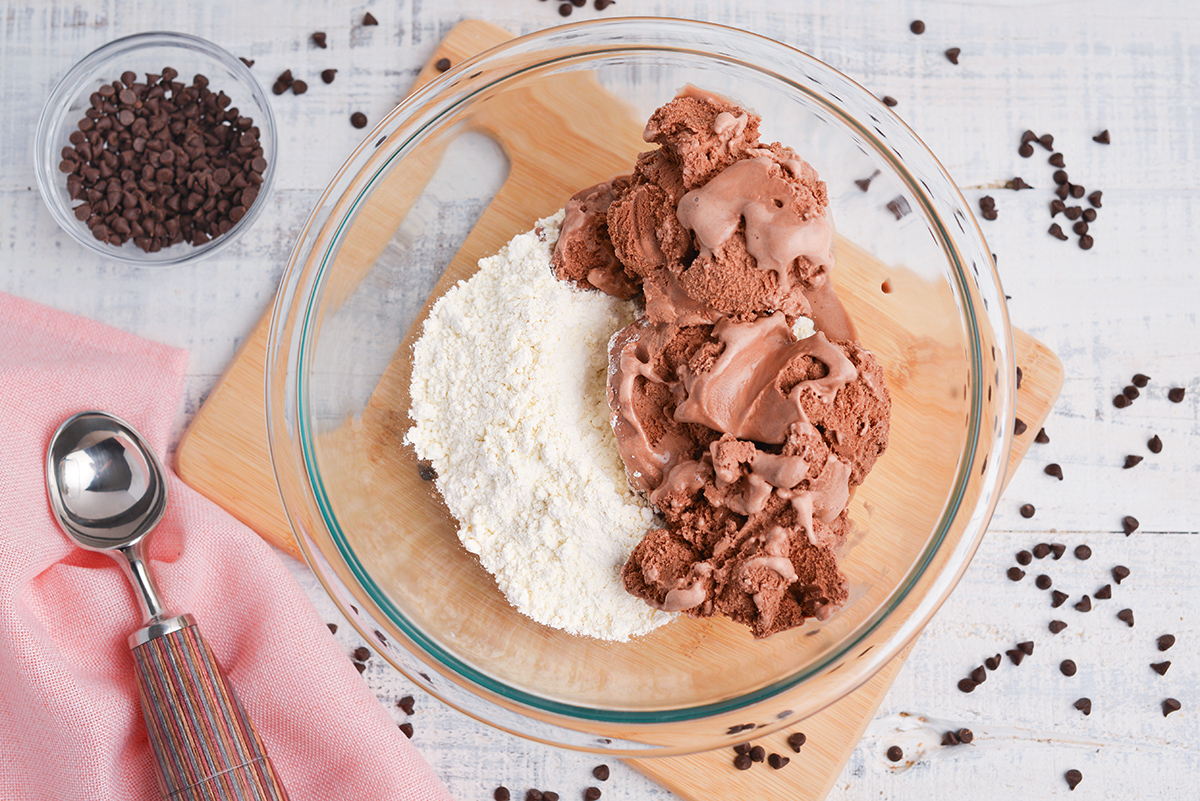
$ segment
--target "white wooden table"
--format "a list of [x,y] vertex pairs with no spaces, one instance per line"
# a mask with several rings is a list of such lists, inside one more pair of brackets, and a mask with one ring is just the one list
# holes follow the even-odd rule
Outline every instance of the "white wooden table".
[[[1200,536],[1200,318],[1199,192],[1193,184],[1200,159],[1200,3],[1130,2],[799,0],[622,0],[604,13],[689,15],[770,35],[811,53],[900,104],[895,109],[924,138],[972,200],[991,191],[1000,219],[982,224],[998,260],[1014,323],[1050,345],[1066,364],[1066,388],[1047,426],[1051,443],[1035,447],[1002,501],[985,542],[961,586],[924,634],[832,794],[834,799],[1055,798],[1068,795],[1063,771],[1077,767],[1085,778],[1070,798],[1194,799],[1200,772]],[[346,121],[356,109],[377,120],[396,102],[442,35],[458,20],[475,16],[521,34],[563,22],[553,0],[492,0],[288,3],[281,0],[172,4],[3,0],[0,11],[0,289],[192,351],[186,394],[176,429],[182,430],[272,297],[296,233],[326,181],[363,135]],[[56,227],[34,186],[31,149],[37,114],[51,86],[81,55],[118,36],[155,28],[194,32],[252,60],[265,87],[285,68],[310,76],[329,66],[340,70],[333,92],[314,80],[306,97],[271,97],[281,129],[278,184],[259,223],[224,255],[191,266],[143,271],[105,262],[85,252]],[[571,799],[588,783],[595,759],[499,734],[418,693],[414,740],[458,799],[489,799],[496,784],[554,789]],[[1024,129],[1053,133],[1073,179],[1105,193],[1090,252],[1047,235],[1050,169],[1040,147],[1028,161],[1015,154]],[[1031,581],[1039,565],[1073,596],[1100,588],[1117,562],[1130,566],[1132,576],[1086,616],[1067,606],[1053,611]],[[1004,579],[1015,552],[1041,541],[1091,545],[1092,560],[1037,563],[1020,585]],[[1038,649],[1019,669],[1007,664],[970,696],[956,690],[956,681],[990,655],[1034,639]],[[673,796],[615,762],[604,798],[668,800]],[[375,658],[364,677],[390,711],[411,686]],[[1110,401],[1137,371],[1154,379],[1132,407],[1118,411]],[[938,748],[928,735],[963,725],[976,733],[971,747]],[[293,568],[327,621],[339,617],[303,565]],[[1020,193],[985,188],[1019,174],[1039,189]],[[1158,704],[1169,695],[1183,702],[1183,710],[1164,719]],[[1153,641],[1167,631],[1179,637],[1173,650],[1160,655]],[[1142,528],[1127,539],[1120,530],[1123,515],[1137,516]],[[329,50],[313,49],[307,39],[316,29],[328,32]],[[1064,657],[1079,663],[1079,674],[1067,679],[1056,668]],[[1091,697],[1095,710],[1086,718],[1071,706],[1079,696]],[[895,743],[913,760],[892,764],[883,753]],[[1124,606],[1136,610],[1132,630],[1113,617]],[[1045,628],[1053,615],[1070,625],[1055,638]],[[1169,386],[1188,387],[1182,404],[1166,401]],[[1052,461],[1063,465],[1062,483],[1041,472]],[[1157,432],[1165,449],[1152,456],[1144,443]],[[1126,453],[1147,456],[1135,469],[1122,469]],[[1148,665],[1166,658],[1174,664],[1161,678]],[[1095,145],[1090,137],[1107,127],[1113,144]],[[379,19],[378,28],[358,27],[367,9]],[[963,50],[957,67],[942,55],[951,46]],[[358,645],[345,625],[340,633],[348,651]],[[1038,508],[1031,520],[1017,513],[1023,502]],[[921,37],[908,30],[918,17],[928,25]],[[570,20],[601,16],[589,6]]]

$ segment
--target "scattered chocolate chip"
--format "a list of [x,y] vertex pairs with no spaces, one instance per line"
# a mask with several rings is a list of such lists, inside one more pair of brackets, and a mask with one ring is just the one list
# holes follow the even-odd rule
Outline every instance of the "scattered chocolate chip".
[[1040,428],[1038,433],[1035,438],[1035,442],[1039,444],[1048,444],[1050,440],[1046,433],[1044,428]]
[[602,11],[615,3],[615,0],[594,0],[594,9]]
[[1025,566],[1030,565],[1032,558],[1032,554],[1026,550],[1022,550],[1016,554],[1016,559],[1019,564]]
[[302,80],[295,80],[292,85],[292,90],[295,95],[301,95],[307,92],[308,86],[306,82]]
[[1160,652],[1168,650],[1175,644],[1176,640],[1175,636],[1171,634],[1164,634],[1157,638],[1157,647]]
[[780,769],[787,765],[790,761],[790,759],[774,752],[768,756],[767,761],[770,767],[776,770]]
[[1025,159],[1031,157],[1034,151],[1032,145],[1027,142],[1023,142],[1018,149],[1018,154]]
[[544,795],[539,789],[531,789],[526,792],[525,801],[544,801]]
[[1093,141],[1102,144],[1110,144],[1110,135],[1108,129],[1106,129],[1093,137]]
[[1066,659],[1061,662],[1059,667],[1061,672],[1064,676],[1071,677],[1077,674],[1077,666],[1072,660]]
[[414,714],[415,704],[415,698],[411,695],[406,695],[397,702],[397,706],[408,715]]
[[1069,180],[1068,172],[1060,169],[1055,171],[1052,176],[1053,181],[1058,185],[1067,184]]
[[969,678],[962,678],[957,684],[958,689],[962,692],[967,693],[973,692],[976,687],[976,683]]
[[1027,425],[1024,421],[1019,418],[1015,418],[1014,427],[1014,435],[1019,436],[1023,434],[1027,429]]
[[338,625],[335,623],[326,623],[327,626],[331,634],[335,634],[338,630]]
[[1135,518],[1131,516],[1125,516],[1122,521],[1122,524],[1125,535],[1128,536],[1138,529],[1139,525],[1139,521]]
[[787,744],[791,747],[794,752],[799,753],[801,748],[806,743],[806,737],[804,733],[796,732],[787,737]]
[[1162,661],[1164,662],[1153,663],[1150,665],[1153,670],[1160,675],[1165,675],[1171,665],[1171,661]]
[[601,790],[593,786],[587,787],[584,792],[584,797],[585,801],[597,801],[602,795]]
[[739,770],[747,770],[754,764],[747,754],[740,754],[734,757],[733,763],[734,767]]
[[574,7],[580,8],[586,6],[586,0],[569,0]]
[[910,25],[910,31],[914,34],[920,35],[924,33],[926,28],[925,23],[921,20],[914,20]]
[[414,731],[413,725],[409,722],[400,723],[398,727],[401,732],[403,732],[408,739],[412,739]]
[[1181,387],[1170,388],[1168,395],[1168,399],[1174,403],[1181,403],[1185,396],[1185,388]]
[[449,58],[442,57],[438,59],[434,64],[435,69],[439,72],[447,72],[451,67],[451,62]]
[[1114,567],[1111,571],[1115,581],[1119,586],[1123,579],[1127,578],[1130,574],[1130,569],[1122,565],[1119,565]]
[[894,107],[899,103],[894,97],[885,95],[882,99],[882,101],[886,106],[890,107]]
[[970,677],[977,685],[985,682],[987,678],[987,672],[984,666],[980,666],[970,672]]
[[1102,190],[1097,190],[1088,195],[1088,202],[1095,208],[1102,208]]
[[1045,473],[1059,480],[1063,480],[1063,472],[1061,466],[1056,463],[1051,463],[1044,468]]
[[1009,567],[1006,574],[1009,580],[1016,582],[1022,580],[1026,574],[1018,567]]
[[599,781],[607,781],[610,776],[610,767],[606,764],[602,764],[595,767],[592,771],[592,775]]
[[1009,657],[1013,664],[1019,666],[1027,655],[1022,651],[1018,649],[1010,649],[1005,652],[1008,657]]
[[961,744],[961,741],[958,735],[955,731],[948,731],[943,734],[943,737],[941,743],[944,746],[955,746]]
[[1072,228],[1073,232],[1081,236],[1087,234],[1089,228],[1086,221],[1080,220],[1073,225]]
[[1061,200],[1056,199],[1051,201],[1050,208],[1052,218],[1061,212],[1064,212],[1066,208],[1065,203]]
[[1014,191],[1018,191],[1022,189],[1030,189],[1034,188],[1019,177],[1014,177],[1011,182],[1011,187]]
[[880,174],[880,170],[875,170],[871,175],[865,178],[856,180],[855,183],[858,188],[863,192],[867,192],[873,179]]
[[1069,195],[1070,188],[1069,184],[1065,183],[1057,186],[1054,192],[1058,198],[1065,201]]
[[1082,217],[1085,221],[1089,223],[1094,222],[1097,216],[1096,210],[1091,208],[1081,210]]
[[1090,699],[1086,697],[1082,697],[1074,702],[1074,707],[1086,716],[1090,716],[1092,708],[1092,703]]
[[1078,244],[1081,249],[1088,250],[1093,247],[1094,243],[1093,237],[1087,234],[1083,234],[1079,239]]
[[993,671],[999,668],[1002,658],[1000,654],[997,654],[992,657],[986,658],[984,661],[986,668]]
[[1038,136],[1031,130],[1026,129],[1023,133],[1020,140],[1022,144],[1023,144],[1038,140]]
[[1058,560],[1065,554],[1066,546],[1061,543],[1054,543],[1049,546],[1053,560]]
[[1028,519],[1033,517],[1035,513],[1035,507],[1031,504],[1025,504],[1020,507],[1020,512],[1021,516]]
[[1133,611],[1127,608],[1119,611],[1116,616],[1120,620],[1126,623],[1130,627],[1134,627],[1134,618]]
[[570,16],[573,11],[572,4],[564,2],[559,5],[558,10],[561,16],[565,17]]
[[357,671],[361,674],[365,672],[366,668],[366,664],[362,662],[351,662]]
[[751,747],[751,743],[742,743],[732,747],[736,754],[748,754]]
[[1118,408],[1124,408],[1131,404],[1128,397],[1123,394],[1117,394],[1113,400],[1113,405]]
[[1112,589],[1111,584],[1106,584],[1095,591],[1094,596],[1096,599],[1105,600],[1111,599],[1112,595]]
[[325,32],[318,31],[313,33],[311,36],[312,42],[318,47],[324,49],[327,47],[327,37]]
[[1137,465],[1143,461],[1144,457],[1137,455],[1127,455],[1123,464],[1124,469],[1129,469]]
[[337,71],[339,70],[330,68],[331,69],[326,69],[321,72],[321,77],[324,83],[330,84],[334,81]]
[[1034,650],[1034,643],[1031,641],[1025,641],[1017,644],[1017,648],[1027,655],[1032,655]]
[[1068,237],[1063,231],[1060,225],[1056,223],[1052,223],[1048,230],[1051,235],[1060,240],[1064,241],[1068,239]]
[[1122,391],[1123,394],[1132,401],[1137,399],[1140,395],[1139,389],[1131,384],[1126,386]]
[[1074,606],[1077,611],[1084,613],[1091,611],[1092,607],[1091,600],[1089,596],[1085,594]]
[[354,659],[364,662],[371,658],[371,653],[369,649],[364,646],[359,646],[351,653]]
[[559,801],[560,796],[557,792],[551,791],[544,791],[542,795],[544,801]]
[[1045,590],[1049,589],[1052,585],[1052,579],[1047,575],[1043,574],[1036,577],[1035,584],[1038,589]]
[[1052,593],[1052,608],[1059,608],[1069,597],[1069,595],[1059,590],[1054,590]]
[[1168,716],[1170,713],[1178,711],[1181,709],[1181,703],[1177,700],[1173,698],[1167,698],[1162,701],[1162,708],[1164,717]]
[[985,195],[980,198],[979,201],[980,208],[984,210],[995,209],[995,199],[989,195]]
[[251,68],[255,64],[255,60],[244,58],[246,57],[239,57],[239,58],[247,68]]
[[887,209],[892,212],[898,221],[911,212],[911,208],[906,198],[902,196],[897,196],[886,204]]
[[361,129],[367,125],[368,120],[365,114],[361,112],[355,112],[350,116],[350,121],[353,127]]
[[903,751],[901,747],[897,745],[892,745],[886,750],[886,758],[892,762],[898,762],[903,759]]
[[1086,190],[1082,185],[1076,185],[1072,184],[1070,188],[1070,195],[1074,198],[1078,199],[1083,197]]
[[1064,776],[1070,790],[1074,790],[1082,780],[1083,777],[1081,772],[1076,769],[1071,769],[1065,772]]
[[1049,544],[1043,543],[1039,543],[1033,547],[1033,556],[1038,559],[1046,558],[1051,553],[1051,548]]
[[1054,137],[1050,134],[1044,134],[1038,138],[1039,143],[1048,151],[1052,151],[1053,147]]
[[362,22],[362,26],[374,26],[378,25],[377,19],[369,12],[364,14]]
[[973,741],[973,732],[967,728],[961,728],[956,733],[961,743],[968,744]]
[[1048,628],[1052,634],[1057,634],[1067,628],[1067,624],[1063,621],[1059,620],[1052,620],[1049,624]]
[[1048,160],[1051,165],[1062,169],[1065,165],[1065,162],[1063,154],[1057,152],[1052,154]]
[[510,801],[511,797],[510,791],[505,786],[501,785],[496,788],[493,794],[494,801]]
[[[1022,368],[1018,365],[1015,370],[1016,374],[1016,388],[1020,390],[1023,378],[1023,372]],[[993,261],[997,260],[996,259],[995,254],[993,254]],[[1006,296],[1006,299],[1011,299],[1011,296]]]
[[1161,453],[1163,447],[1161,439],[1158,435],[1154,435],[1147,443],[1147,446],[1151,453],[1157,454]]
[[1092,556],[1092,552],[1089,546],[1085,544],[1077,545],[1073,553],[1078,560],[1088,560]]
[[1072,206],[1064,208],[1064,216],[1070,220],[1078,220],[1082,215],[1082,208],[1078,206]]
[[752,761],[758,763],[762,763],[765,759],[766,754],[764,746],[756,745],[749,750],[748,754]]

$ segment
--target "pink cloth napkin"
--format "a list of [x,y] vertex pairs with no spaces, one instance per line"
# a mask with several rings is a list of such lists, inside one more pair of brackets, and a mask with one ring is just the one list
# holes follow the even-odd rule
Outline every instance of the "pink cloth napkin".
[[[131,422],[163,457],[182,388],[187,353],[0,293],[0,797],[6,801],[157,799],[153,757],[142,720],[126,636],[142,624],[134,596],[117,564],[105,555],[84,551],[68,541],[51,516],[42,469],[50,434],[66,417],[89,408],[108,411]],[[449,795],[362,680],[277,555],[252,532],[170,474],[168,511],[149,541],[150,566],[169,612],[192,613],[252,719],[293,801],[366,800],[447,801]]]

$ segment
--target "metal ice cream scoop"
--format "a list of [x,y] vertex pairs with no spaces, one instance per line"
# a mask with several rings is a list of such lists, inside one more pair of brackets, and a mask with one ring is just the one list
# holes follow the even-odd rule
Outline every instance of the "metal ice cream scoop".
[[168,493],[164,470],[152,450],[128,423],[104,412],[88,411],[67,418],[50,439],[46,460],[46,476],[50,503],[57,521],[69,538],[85,549],[107,553],[121,565],[134,587],[144,618],[143,626],[128,637],[135,663],[140,702],[159,770],[160,789],[165,799],[226,799],[285,800],[287,796],[259,738],[191,615],[168,615],[144,561],[145,540],[165,514]]

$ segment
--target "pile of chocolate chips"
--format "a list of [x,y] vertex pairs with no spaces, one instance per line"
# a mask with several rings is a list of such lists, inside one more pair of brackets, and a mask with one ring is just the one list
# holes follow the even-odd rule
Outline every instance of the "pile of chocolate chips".
[[[1102,191],[1096,190],[1086,196],[1091,208],[1085,208],[1080,204],[1067,205],[1073,201],[1084,197],[1086,190],[1084,186],[1071,183],[1065,168],[1065,159],[1062,153],[1053,150],[1054,138],[1051,134],[1036,135],[1032,130],[1026,130],[1021,136],[1018,154],[1025,159],[1031,157],[1034,152],[1033,143],[1039,143],[1045,150],[1052,151],[1047,163],[1056,168],[1052,177],[1056,185],[1055,194],[1057,198],[1050,203],[1050,215],[1053,220],[1060,212],[1071,224],[1072,231],[1078,236],[1077,245],[1085,251],[1092,248],[1094,241],[1089,231],[1097,216],[1097,210],[1102,207]],[[1070,238],[1058,222],[1053,222],[1047,231],[1056,238],[1064,241]],[[1112,141],[1107,129],[1093,137],[1094,142],[1107,145]],[[1015,185],[1019,179],[1013,179],[1014,188],[1020,188]]]
[[150,254],[183,241],[198,246],[228,231],[244,216],[257,198],[267,164],[253,119],[241,116],[224,92],[211,92],[205,75],[195,75],[190,86],[175,80],[179,72],[168,67],[159,74],[147,74],[143,83],[133,71],[125,71],[118,81],[104,84],[90,96],[90,106],[69,139],[72,145],[63,149],[60,170],[66,174],[69,198],[80,201],[73,214],[88,225],[95,238],[118,247],[130,240]]

